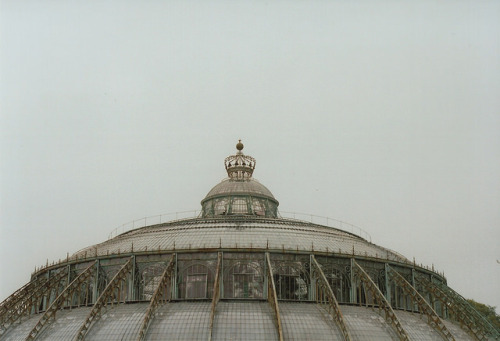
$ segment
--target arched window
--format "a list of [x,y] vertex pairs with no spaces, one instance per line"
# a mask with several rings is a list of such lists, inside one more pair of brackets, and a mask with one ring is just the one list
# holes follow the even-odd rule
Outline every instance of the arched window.
[[199,263],[191,264],[184,268],[179,270],[177,281],[178,291],[178,298],[185,299],[207,299],[212,298],[213,294],[214,274],[210,268],[201,262]]
[[223,284],[224,290],[224,298],[263,298],[263,284],[264,280],[261,262],[249,260],[242,260],[240,261],[225,261],[226,270],[224,274],[224,280]]
[[[309,300],[310,281],[309,266],[309,259],[307,255],[306,257],[294,256],[287,257],[284,255],[271,255],[272,261],[274,282],[275,282],[277,297],[281,300],[297,300],[302,301]],[[283,258],[280,260],[273,260],[273,258]]]

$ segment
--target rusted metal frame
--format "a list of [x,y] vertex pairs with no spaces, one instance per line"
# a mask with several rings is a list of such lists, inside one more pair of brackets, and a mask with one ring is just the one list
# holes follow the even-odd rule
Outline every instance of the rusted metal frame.
[[485,330],[487,334],[493,337],[498,340],[500,337],[500,332],[494,327],[490,323],[490,322],[468,303],[467,300],[451,288],[444,284],[440,283],[435,283],[439,287],[450,296],[454,298],[458,303],[467,313],[474,321],[476,323],[480,325]]
[[343,335],[345,341],[351,341],[351,337],[349,332],[344,321],[339,305],[331,287],[327,280],[325,275],[320,266],[313,255],[311,255],[311,262],[312,268],[316,270],[316,272],[319,276],[316,277],[320,284],[320,289],[322,289],[319,293],[322,299],[325,294],[329,306],[328,310],[332,317],[339,327]]
[[2,320],[0,323],[0,335],[4,333],[10,326],[20,318],[26,315],[29,315],[32,308],[37,305],[39,301],[44,295],[49,294],[49,296],[53,288],[59,286],[62,280],[66,279],[67,271],[63,270],[52,277],[50,277],[40,285],[36,286],[32,292],[27,292],[27,294],[10,307],[12,308],[4,315]]
[[215,277],[214,286],[214,291],[211,306],[210,323],[209,328],[209,332],[208,341],[211,341],[212,337],[213,325],[215,316],[216,306],[220,298],[220,282],[222,258],[222,252],[218,252],[217,268]]
[[436,312],[432,308],[418,292],[415,287],[411,285],[408,281],[395,270],[388,265],[386,266],[388,274],[392,281],[393,281],[408,295],[412,298],[413,302],[417,304],[420,311],[424,313],[428,318],[427,322],[430,326],[438,331],[445,340],[455,341],[455,339]]
[[12,312],[11,310],[21,302],[29,297],[33,290],[41,285],[48,280],[46,277],[39,277],[27,283],[3,301],[0,305],[0,335],[2,335],[6,329],[4,325],[8,318]]
[[39,277],[27,283],[4,300],[0,305],[0,323],[6,315],[9,310],[21,301],[29,296],[33,289],[37,287],[48,280],[44,277]]
[[68,299],[72,299],[71,298],[77,289],[91,277],[93,273],[93,268],[95,267],[96,261],[95,261],[74,279],[52,303],[42,316],[38,322],[33,328],[26,339],[26,341],[30,341],[35,340],[38,335],[56,318],[56,313]]
[[145,340],[146,334],[152,319],[157,308],[162,300],[164,290],[167,288],[169,282],[171,282],[172,272],[174,268],[175,262],[175,254],[173,254],[167,266],[162,275],[160,282],[156,288],[144,317],[142,325],[137,340],[140,341]]
[[419,276],[415,276],[416,281],[423,285],[432,295],[436,299],[453,312],[455,319],[459,322],[461,327],[473,337],[478,340],[487,340],[488,331],[477,317],[474,308],[467,309],[465,305],[461,300],[466,301],[463,298],[459,299],[455,296],[450,294],[451,289],[448,290],[444,289],[444,285],[441,286],[426,279]]
[[106,306],[109,300],[115,299],[115,290],[118,289],[121,283],[126,277],[130,271],[132,267],[133,259],[135,258],[131,257],[122,267],[109,283],[104,290],[97,300],[89,314],[83,324],[80,328],[77,335],[76,334],[75,340],[84,340],[89,330],[93,323],[97,321],[100,317],[102,308]]
[[267,299],[271,306],[275,314],[275,320],[278,331],[278,336],[280,341],[283,341],[283,334],[281,321],[278,302],[277,299],[276,288],[273,276],[272,266],[271,265],[270,256],[268,252],[266,252],[266,258],[267,272],[268,282]]
[[[34,309],[35,313],[39,313],[38,308],[40,304],[40,300],[43,300],[46,296],[46,302],[44,303],[42,302],[44,306],[42,309],[47,309],[48,305],[49,305],[52,294],[52,290],[56,289],[56,295],[59,288],[64,281],[67,281],[68,268],[66,266],[64,269],[52,277],[49,276],[48,281],[44,282],[44,284],[40,287],[35,289],[35,291],[30,299],[31,302],[29,303]],[[28,309],[29,314],[29,306]]]
[[371,278],[357,262],[353,259],[354,266],[357,271],[359,276],[362,281],[368,288],[371,292],[374,298],[378,301],[379,309],[384,310],[385,314],[385,318],[390,321],[391,325],[397,333],[400,339],[400,340],[409,341],[409,338],[406,332],[402,326],[397,316],[394,312],[391,306],[375,283],[373,281]]

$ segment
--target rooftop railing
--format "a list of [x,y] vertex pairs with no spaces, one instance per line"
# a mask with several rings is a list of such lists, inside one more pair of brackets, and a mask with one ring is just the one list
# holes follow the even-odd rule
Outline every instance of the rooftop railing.
[[[191,210],[157,215],[145,217],[131,221],[121,225],[110,232],[107,239],[111,239],[121,234],[131,230],[147,226],[187,219],[200,217],[202,211],[198,210]],[[279,211],[280,218],[293,219],[291,220],[303,221],[335,228],[341,230],[357,235],[370,242],[371,242],[371,238],[370,234],[360,227],[343,221],[328,217],[296,212]]]
[[284,218],[297,220],[301,221],[305,221],[316,224],[323,225],[345,231],[357,235],[370,242],[371,242],[371,237],[366,231],[361,228],[357,226],[343,221],[328,217],[302,213],[282,211],[279,211],[279,215]]
[[200,216],[201,212],[200,210],[192,210],[190,211],[184,211],[157,215],[140,218],[121,225],[110,232],[108,236],[108,240],[128,231],[139,228],[147,226],[159,224],[192,218],[196,218]]

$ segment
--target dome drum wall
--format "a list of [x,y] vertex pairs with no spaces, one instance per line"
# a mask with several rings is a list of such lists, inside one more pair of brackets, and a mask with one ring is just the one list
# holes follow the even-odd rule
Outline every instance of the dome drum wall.
[[[197,250],[186,251],[179,250],[175,251],[178,275],[178,287],[173,299],[211,298],[213,279],[216,269],[217,252],[201,252]],[[307,293],[310,287],[310,254],[302,253],[284,253],[271,252],[270,256],[274,272],[282,277],[277,281],[283,286],[278,289],[279,299],[305,301],[311,301],[315,299]],[[236,271],[236,277],[246,274],[252,276],[251,281],[247,282],[248,278],[242,277],[243,286],[249,290],[260,287],[263,280],[265,250],[255,250],[251,252],[244,250],[223,251],[226,276]],[[151,278],[159,277],[166,266],[171,253],[166,250],[159,253],[154,251],[147,254],[135,253],[135,266],[141,278],[136,284],[139,293],[147,293],[147,287],[151,285]],[[317,258],[328,278],[332,279],[331,287],[351,287],[349,274],[352,272],[350,262],[352,258],[347,257],[327,256],[319,254]],[[130,258],[129,254],[112,255],[108,258],[98,258],[99,264],[99,270],[97,283],[107,283]],[[71,262],[67,265],[41,271],[33,276],[32,281],[43,276],[53,279],[57,274],[71,269],[70,279],[73,279],[88,266],[93,258]],[[361,264],[380,286],[384,287],[384,263],[380,260],[376,262],[364,259],[356,259]],[[223,277],[232,284],[227,296],[223,294],[223,298],[252,298],[254,294],[231,294],[235,288],[234,279]],[[423,269],[417,269],[418,275],[430,279],[430,275],[436,280],[445,281],[440,276]],[[191,283],[201,282],[209,288],[203,291],[195,290]],[[352,298],[340,298],[343,303],[361,303]],[[144,298],[134,297],[129,301],[147,300],[149,294],[145,294]],[[398,267],[398,271],[402,270],[414,271],[415,268]],[[255,298],[262,298],[261,290],[257,290],[261,294],[256,294]],[[343,295],[337,295],[340,297],[349,296],[345,290]],[[205,276],[207,280],[201,280],[199,276]],[[228,270],[233,267],[239,270]]]
[[253,196],[234,195],[234,196],[213,197],[213,198],[203,201],[202,206],[202,217],[212,217],[228,215],[252,215],[271,218],[277,218],[277,205],[275,201],[271,201],[266,198],[260,198]]
[[[380,291],[387,297],[393,308],[420,314],[415,304],[402,292],[392,292],[394,285],[388,278],[385,264],[389,264],[405,277],[410,279],[408,275],[421,277],[429,281],[439,281],[445,286],[445,280],[438,274],[416,267],[382,260],[343,256],[334,254],[279,252],[279,250],[241,250],[215,250],[211,252],[203,252],[199,250],[170,250],[150,251],[143,253],[112,255],[97,258],[98,263],[91,278],[62,308],[77,310],[81,307],[93,305],[111,280],[129,260],[132,254],[134,264],[124,281],[116,288],[115,303],[148,302],[161,282],[161,277],[173,253],[175,261],[174,272],[167,288],[163,294],[165,299],[174,302],[180,302],[197,300],[208,301],[213,300],[217,267],[217,254],[222,251],[222,261],[220,265],[220,297],[222,301],[247,300],[264,301],[268,296],[267,288],[270,280],[266,273],[266,253],[269,254],[278,302],[298,302],[313,304],[319,300],[316,275],[312,270],[311,258],[313,254],[321,267],[336,298],[341,305],[358,305],[375,307],[379,305],[353,270],[353,260],[360,264],[379,287]],[[33,281],[40,277],[57,278],[58,272],[63,274],[57,285],[59,292],[83,271],[94,258],[71,261],[66,265],[43,270],[33,275]],[[449,315],[447,308],[432,296],[429,292],[421,291],[422,296],[429,297],[429,301],[444,319]],[[57,295],[56,291],[48,295],[39,297],[36,304],[38,313],[44,312]]]

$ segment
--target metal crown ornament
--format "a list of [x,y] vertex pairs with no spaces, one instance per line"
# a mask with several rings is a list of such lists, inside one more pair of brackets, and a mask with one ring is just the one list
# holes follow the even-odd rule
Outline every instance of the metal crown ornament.
[[251,178],[256,165],[256,161],[252,156],[244,155],[242,151],[244,147],[240,139],[236,146],[238,152],[234,155],[229,156],[224,160],[225,168],[229,177],[233,180],[247,180]]

